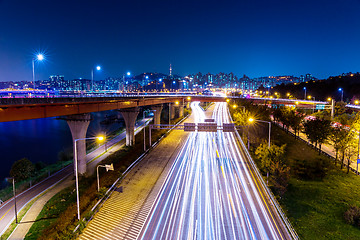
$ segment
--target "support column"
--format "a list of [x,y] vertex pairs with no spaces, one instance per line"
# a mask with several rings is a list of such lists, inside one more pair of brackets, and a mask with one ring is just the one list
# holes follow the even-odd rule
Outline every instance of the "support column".
[[178,109],[179,107],[179,116],[181,119],[184,115],[184,104],[182,103],[180,103]]
[[175,104],[170,104],[170,109],[171,107],[170,114],[170,118],[173,119],[175,118],[175,113],[176,107],[175,109]]
[[[91,116],[88,112],[87,114],[81,114],[71,115],[66,117],[66,120],[71,132],[73,141],[73,152],[75,152],[74,140],[79,139],[86,138],[86,133],[91,120]],[[83,175],[86,174],[86,141],[84,140],[80,140],[82,141],[77,141],[76,145],[77,149],[77,157],[78,171],[79,175]],[[74,176],[75,174],[75,163],[74,165]]]
[[130,108],[126,109],[123,109],[119,110],[123,117],[125,122],[126,130],[126,146],[131,146],[135,144],[135,136],[134,132],[135,124],[136,119],[139,112],[139,109],[137,108]]
[[150,109],[154,110],[154,124],[161,124],[161,114],[163,107],[163,105],[154,105],[150,107],[152,108]]

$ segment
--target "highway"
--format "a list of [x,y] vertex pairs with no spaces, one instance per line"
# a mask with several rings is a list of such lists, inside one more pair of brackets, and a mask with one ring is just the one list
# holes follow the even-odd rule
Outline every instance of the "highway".
[[[17,193],[16,200],[17,209],[18,213],[26,204],[39,195],[56,184],[57,184],[70,175],[75,171],[72,163],[61,170],[50,176],[39,183],[21,193]],[[104,144],[95,149],[86,155],[88,172],[93,172],[97,164],[101,161],[107,156],[119,149],[123,145],[117,144],[124,139],[126,135],[125,131],[116,137],[112,139],[107,142],[107,146],[108,152],[104,154],[105,148]],[[8,227],[15,219],[14,202],[14,198],[11,198],[1,205],[0,210],[0,236],[5,232]],[[135,135],[142,130],[143,126],[148,124],[152,120],[148,118],[137,122],[135,128]]]
[[[190,134],[183,148],[174,163],[156,199],[145,223],[137,239],[277,239],[291,239],[277,215],[272,211],[269,203],[266,199],[247,161],[241,151],[233,133],[219,132],[194,132]],[[216,103],[212,118],[219,124],[230,122],[226,103]],[[192,103],[191,105],[196,122],[204,122],[205,115],[198,103]]]

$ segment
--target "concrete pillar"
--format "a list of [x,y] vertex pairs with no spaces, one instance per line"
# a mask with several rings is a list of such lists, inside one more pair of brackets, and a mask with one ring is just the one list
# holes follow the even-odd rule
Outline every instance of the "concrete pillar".
[[[71,132],[73,141],[73,152],[75,152],[74,140],[86,138],[86,133],[91,120],[91,116],[88,112],[88,114],[80,114],[67,116],[66,119],[67,122]],[[79,140],[81,141],[77,141],[76,145],[77,149],[77,155],[78,171],[79,175],[82,175],[86,174],[86,141],[84,140]],[[74,175],[75,173],[75,163],[74,165]],[[74,155],[74,159],[75,161],[75,157]]]
[[175,109],[175,104],[170,104],[170,118],[173,119],[175,118],[175,113],[176,107]]
[[129,108],[127,109],[123,109],[119,110],[124,118],[126,130],[126,146],[131,146],[135,144],[135,136],[134,132],[135,124],[136,119],[139,112],[139,109],[137,108]]
[[150,109],[154,110],[154,124],[161,124],[161,114],[163,107],[163,105],[154,105],[150,107],[152,108]]
[[184,104],[180,103],[179,106],[179,116],[180,118],[184,116]]

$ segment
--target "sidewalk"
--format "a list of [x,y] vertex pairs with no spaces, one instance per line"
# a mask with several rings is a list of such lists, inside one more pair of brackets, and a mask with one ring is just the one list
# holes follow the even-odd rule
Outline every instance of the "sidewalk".
[[[49,189],[35,198],[36,200],[26,213],[14,230],[8,239],[24,239],[25,236],[41,211],[46,203],[56,194],[67,187],[71,185],[75,185],[74,182],[72,172],[66,178],[56,183]],[[87,164],[88,172],[92,175],[97,164],[106,158],[113,153],[119,150],[125,144],[120,142],[125,138],[126,134],[125,131],[116,137],[110,140],[107,144],[107,150],[105,153],[105,147],[106,146],[102,145],[95,149],[91,152],[87,154]],[[138,123],[135,130],[135,135],[141,131],[144,125],[146,126],[152,119],[145,119],[145,122],[139,126]]]
[[8,239],[15,240],[17,240],[24,239],[27,233],[46,203],[56,194],[67,187],[74,184],[74,179],[73,181],[72,176],[68,176],[67,178],[60,183],[58,183],[54,186],[38,197],[38,198],[30,208],[15,229]]
[[[328,144],[322,144],[321,148],[321,152],[331,158],[335,161],[335,155],[336,157],[335,151],[332,145]],[[311,144],[304,133],[300,132],[298,138],[305,142],[310,146],[314,148],[315,148],[315,146]],[[356,172],[357,164],[356,162],[352,161],[350,163],[350,170],[356,174],[356,175],[360,175],[360,174]],[[294,136],[294,131],[290,128],[289,128],[288,132]],[[281,123],[273,122],[271,123],[274,123],[281,128],[282,128],[282,124]],[[347,167],[346,161],[344,159],[344,167]],[[339,161],[340,161],[339,159],[338,160],[339,164],[341,164]],[[339,158],[339,156],[337,157]],[[318,148],[317,149],[318,151]]]

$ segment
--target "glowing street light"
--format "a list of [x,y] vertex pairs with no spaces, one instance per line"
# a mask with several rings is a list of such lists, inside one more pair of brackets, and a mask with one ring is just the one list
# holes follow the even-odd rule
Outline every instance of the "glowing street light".
[[268,143],[268,147],[270,150],[271,135],[271,122],[267,121],[260,120],[254,119],[250,117],[248,120],[250,123],[253,123],[254,121],[268,123],[269,125],[269,130]]
[[77,154],[77,142],[83,140],[97,139],[98,141],[102,141],[104,140],[104,136],[96,136],[98,137],[83,138],[79,139],[75,139],[74,142],[74,153],[75,171],[76,186],[77,202],[77,215],[79,222],[80,220],[80,216],[79,199],[79,194],[78,177],[78,171]]
[[339,88],[338,91],[341,91],[341,101],[343,101],[343,89],[341,88]]
[[37,54],[36,57],[35,56],[32,60],[32,67],[33,83],[34,89],[36,89],[35,78],[35,61],[43,61],[45,58],[43,54]]
[[129,72],[127,72],[127,76],[130,76],[132,74]]
[[303,88],[305,93],[304,95],[304,99],[306,99],[306,87]]
[[[94,68],[91,69],[91,73],[92,87],[92,91],[94,91]],[[100,66],[96,66],[95,68],[98,72],[99,70],[100,72],[101,68]]]

